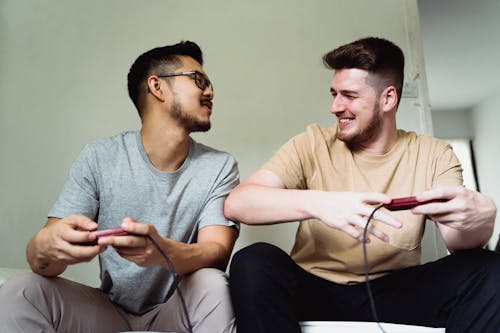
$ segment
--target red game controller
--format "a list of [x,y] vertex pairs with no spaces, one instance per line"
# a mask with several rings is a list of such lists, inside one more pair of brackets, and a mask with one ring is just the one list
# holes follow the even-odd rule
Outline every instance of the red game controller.
[[425,201],[417,201],[415,196],[410,196],[412,197],[406,197],[393,199],[390,203],[386,204],[384,204],[384,207],[392,211],[405,210],[410,209],[419,205],[421,205],[436,202],[444,202],[448,200],[446,199],[436,199]]
[[78,244],[81,245],[90,245],[90,246],[99,244],[98,243],[98,239],[100,238],[114,236],[122,236],[130,234],[121,227],[114,227],[116,228],[111,228],[107,229],[92,231],[91,233],[95,235],[96,239],[93,241]]
[[123,229],[122,227],[116,227],[114,228],[99,230],[91,232],[91,233],[95,235],[97,239],[108,236],[119,236],[128,235],[128,232]]

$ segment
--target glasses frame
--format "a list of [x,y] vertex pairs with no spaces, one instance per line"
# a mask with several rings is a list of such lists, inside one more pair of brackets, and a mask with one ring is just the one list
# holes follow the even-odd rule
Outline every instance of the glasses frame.
[[[214,91],[213,85],[206,75],[198,71],[194,70],[195,71],[190,71],[171,73],[164,74],[158,75],[157,76],[161,78],[165,78],[179,76],[189,76],[194,80],[197,87],[203,91],[204,91],[208,86],[213,93],[213,89]],[[203,86],[203,82],[205,83]]]

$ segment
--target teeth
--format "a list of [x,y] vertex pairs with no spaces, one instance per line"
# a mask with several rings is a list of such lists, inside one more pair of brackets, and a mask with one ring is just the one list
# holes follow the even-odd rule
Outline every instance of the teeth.
[[351,121],[351,119],[343,118],[338,120],[340,121],[338,122],[342,123],[346,123]]

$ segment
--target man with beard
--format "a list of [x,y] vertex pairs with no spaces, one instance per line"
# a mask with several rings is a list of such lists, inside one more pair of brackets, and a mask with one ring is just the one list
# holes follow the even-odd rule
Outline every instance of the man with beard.
[[[92,142],[85,147],[73,166],[59,198],[50,211],[46,225],[31,239],[27,247],[27,259],[34,273],[10,281],[1,289],[0,298],[2,306],[1,320],[5,332],[113,332],[133,330],[200,332],[235,332],[234,319],[225,271],[239,229],[238,225],[223,217],[223,203],[230,190],[238,184],[239,177],[236,163],[232,156],[195,142],[190,136],[191,131],[209,131],[212,108],[213,87],[202,67],[203,62],[201,49],[194,42],[182,42],[177,44],[153,49],[139,56],[131,67],[128,76],[129,94],[139,113],[143,125],[140,131],[122,133],[113,137]],[[70,265],[90,260],[99,254],[101,273],[101,289],[95,289],[58,277]],[[111,228],[121,226],[128,234],[99,238],[96,244],[94,230]],[[170,258],[172,266],[166,261],[165,254]]]
[[[337,119],[337,123],[327,129],[311,124],[305,132],[291,139],[259,170],[232,191],[225,203],[225,214],[227,218],[254,225],[300,221],[291,255],[272,245],[264,243],[253,244],[233,256],[230,272],[230,285],[239,333],[276,332],[300,332],[299,321],[379,321],[446,328],[448,332],[494,332],[500,327],[500,296],[498,280],[500,273],[500,256],[496,253],[482,249],[492,234],[497,207],[489,197],[462,187],[461,165],[449,145],[440,140],[396,129],[396,111],[402,94],[404,57],[399,47],[384,39],[369,37],[340,47],[326,54],[323,59],[327,67],[334,70],[330,89],[333,99],[330,111]],[[426,215],[435,222],[447,247],[452,254],[435,262],[420,265],[421,243]],[[391,203],[392,198],[415,196],[418,201],[445,200],[421,205],[410,210],[390,211],[379,205]],[[369,216],[377,209],[367,230],[369,238],[364,242],[363,232]],[[364,243],[370,263],[365,267]]]

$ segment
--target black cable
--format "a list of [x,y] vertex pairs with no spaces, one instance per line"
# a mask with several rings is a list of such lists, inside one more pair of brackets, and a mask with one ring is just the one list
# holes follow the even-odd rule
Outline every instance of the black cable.
[[363,231],[363,236],[362,243],[363,249],[364,263],[365,283],[367,288],[367,292],[370,304],[372,315],[377,324],[382,332],[386,333],[386,332],[380,323],[376,309],[375,303],[369,280],[369,269],[367,252],[366,245],[366,237],[368,226],[376,211],[385,205],[383,203],[375,208],[369,216]]
[[168,256],[159,245],[152,237],[151,235],[147,235],[148,238],[164,258],[169,268],[170,273],[173,274],[174,278],[174,283],[176,290],[179,295],[184,313],[188,324],[187,326],[188,326],[189,333],[193,333],[193,328],[190,319],[185,301],[180,289],[176,280],[177,278],[174,268],[173,264]]

